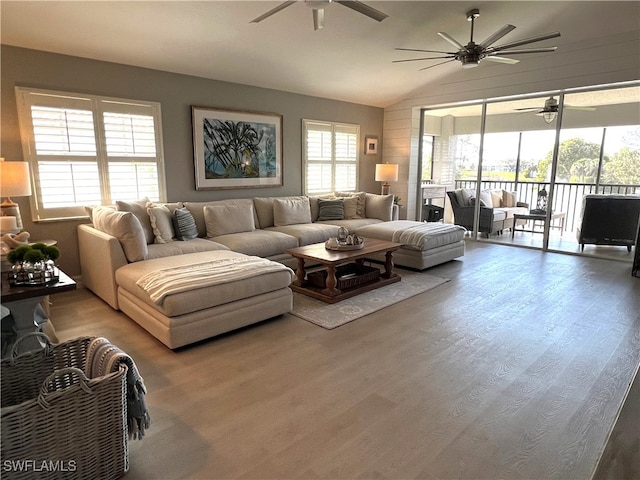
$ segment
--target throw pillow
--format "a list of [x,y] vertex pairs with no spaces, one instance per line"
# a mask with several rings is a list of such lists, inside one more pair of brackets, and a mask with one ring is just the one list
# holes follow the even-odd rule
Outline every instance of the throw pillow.
[[319,212],[318,221],[338,220],[342,220],[344,217],[344,203],[343,199],[327,200],[319,199]]
[[516,196],[516,192],[508,192],[504,190],[502,192],[502,205],[505,207],[516,207],[517,203]]
[[368,193],[366,197],[366,218],[376,218],[385,221],[392,221],[393,213],[393,194],[386,195],[370,194]]
[[359,199],[356,197],[343,197],[344,215],[344,219],[351,219],[362,218],[358,214],[358,209]]
[[226,204],[227,205],[204,206],[204,214],[207,237],[211,238],[223,235],[237,233],[255,231],[255,226],[252,205]]
[[157,205],[149,203],[147,207],[147,210],[154,235],[154,243],[159,244],[164,244],[172,242],[175,236],[171,210],[165,205]]
[[147,245],[142,227],[138,219],[133,213],[129,212],[117,211],[109,207],[95,207],[92,212],[93,224],[95,228],[112,236],[118,239],[123,249],[125,256],[129,262],[133,262],[143,260],[147,257],[148,253]]
[[275,198],[273,207],[274,215],[274,226],[280,226],[311,223],[311,213],[309,199],[306,197],[291,197],[287,198]]
[[144,232],[145,238],[147,244],[153,243],[154,239],[154,236],[149,217],[146,208],[150,200],[146,197],[139,200],[129,201],[116,201],[116,207],[118,211],[130,212],[136,216],[140,222]]
[[[471,191],[467,189],[460,189],[460,196],[461,196],[459,200],[460,205],[469,205],[472,197],[475,197],[475,191]],[[457,190],[456,193],[457,195]]]
[[490,194],[492,199],[492,203],[493,207],[497,208],[503,206],[502,204],[503,194],[501,189],[499,190],[490,190]]
[[191,213],[186,207],[178,208],[174,211],[172,218],[176,236],[180,240],[184,241],[196,238],[198,237],[198,233],[193,215]]
[[357,198],[357,210],[356,215],[352,218],[366,218],[366,202],[367,192],[334,192],[336,197],[349,198],[353,197]]
[[492,208],[494,207],[491,193],[487,190],[482,190],[480,193],[480,200],[484,202],[487,207]]

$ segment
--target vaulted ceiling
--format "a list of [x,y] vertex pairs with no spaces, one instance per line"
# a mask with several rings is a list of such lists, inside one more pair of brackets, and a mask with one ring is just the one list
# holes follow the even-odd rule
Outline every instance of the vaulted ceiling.
[[309,95],[384,107],[400,101],[431,85],[456,81],[469,73],[457,61],[422,71],[418,70],[438,61],[396,63],[391,61],[413,57],[409,53],[396,51],[395,47],[450,51],[452,46],[436,34],[441,30],[465,45],[469,41],[470,25],[464,14],[473,7],[480,10],[474,38],[481,41],[507,23],[518,27],[502,39],[504,43],[560,30],[562,37],[530,46],[559,46],[556,53],[519,55],[520,65],[506,65],[483,62],[476,69],[488,78],[504,75],[525,65],[528,59],[561,54],[563,47],[580,45],[596,37],[614,36],[618,33],[640,30],[640,2],[576,1],[365,1],[371,6],[387,14],[388,18],[379,23],[342,5],[332,3],[325,8],[325,28],[314,31],[311,10],[300,2],[259,23],[249,22],[282,2],[276,1],[3,1],[1,5],[1,42],[5,44],[167,71]]

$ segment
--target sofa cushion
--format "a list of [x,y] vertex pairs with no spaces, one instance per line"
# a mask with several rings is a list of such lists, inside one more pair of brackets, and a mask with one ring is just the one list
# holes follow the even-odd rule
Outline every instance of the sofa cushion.
[[227,234],[255,231],[254,212],[253,205],[245,204],[222,204],[220,205],[209,205],[204,207],[204,214],[206,229],[206,234],[209,238]]
[[318,222],[318,223],[336,226],[337,228],[342,227],[346,228],[349,232],[351,234],[355,233],[356,230],[361,227],[383,222],[379,219],[369,218],[356,218],[354,219],[333,220],[324,222]]
[[213,237],[212,240],[226,246],[231,250],[249,255],[257,255],[265,258],[281,254],[287,249],[299,246],[297,238],[287,234],[275,231],[258,229],[251,232],[247,232],[224,235]]
[[269,231],[278,232],[286,234],[295,237],[298,241],[299,246],[307,245],[311,244],[324,242],[331,237],[337,237],[339,226],[328,223],[316,222],[317,223],[304,224],[300,224],[268,228]]
[[123,249],[125,256],[129,262],[134,262],[146,259],[148,253],[147,244],[144,232],[139,220],[132,212],[121,211],[117,211],[109,207],[95,207],[92,212],[93,224],[95,228],[112,236],[118,239]]
[[385,221],[391,221],[393,214],[393,195],[379,195],[366,193],[366,207],[365,216],[368,218],[376,218]]
[[154,235],[149,216],[147,212],[147,205],[150,200],[146,197],[143,198],[138,200],[127,201],[120,200],[116,201],[116,207],[118,211],[130,212],[137,217],[142,227],[144,234],[146,243],[149,244],[154,242]]
[[291,197],[275,198],[273,204],[274,226],[280,226],[298,224],[311,223],[311,216],[310,205],[308,197]]
[[174,211],[172,218],[176,236],[178,239],[183,241],[193,239],[198,237],[198,233],[193,215],[186,207],[179,208]]
[[319,208],[318,221],[337,220],[342,220],[344,217],[344,203],[343,199],[337,199],[333,200],[329,200],[319,199]]
[[212,251],[221,250],[230,250],[226,246],[208,239],[200,238],[195,238],[187,241],[175,241],[164,244],[152,244],[148,245],[148,253],[146,259],[162,258],[171,256]]
[[168,268],[180,267],[200,264],[204,262],[246,257],[239,253],[227,251],[213,251],[204,253],[195,253],[166,258],[149,260],[121,267],[116,273],[116,281],[120,288],[125,290],[155,309],[170,317],[206,309],[219,305],[236,301],[251,295],[256,295],[288,287],[293,277],[291,270],[284,268],[280,271],[254,276],[249,275],[245,278],[231,282],[213,285],[169,295],[165,298],[160,306],[155,304],[150,298],[148,293],[137,284],[138,280],[147,274]]

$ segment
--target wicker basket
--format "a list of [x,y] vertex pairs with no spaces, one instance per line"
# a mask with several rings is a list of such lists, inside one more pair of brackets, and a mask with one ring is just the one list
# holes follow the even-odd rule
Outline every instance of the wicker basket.
[[128,444],[126,421],[126,366],[121,367],[120,371],[90,380],[83,374],[87,348],[93,337],[84,337],[60,344],[52,344],[44,334],[31,334],[45,337],[45,349],[16,356],[17,342],[9,359],[2,360],[0,376],[2,389],[1,434],[2,478],[8,479],[113,479],[121,477],[128,469]]
[[[336,267],[336,277],[337,281],[336,288],[342,290],[358,286],[378,279],[381,271],[377,268],[359,264],[352,263]],[[313,286],[319,288],[326,288],[327,269],[321,269],[307,274],[307,281]]]

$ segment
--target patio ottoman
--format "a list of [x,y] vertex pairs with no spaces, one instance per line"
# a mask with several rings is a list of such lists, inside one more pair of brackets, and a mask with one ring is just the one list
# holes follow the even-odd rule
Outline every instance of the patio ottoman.
[[[131,263],[116,270],[116,278],[119,306],[122,311],[168,347],[173,349],[285,313],[292,309],[292,292],[289,286],[295,276],[291,269],[279,263],[230,251],[210,251],[148,260]],[[151,289],[149,279],[156,279],[156,284],[165,282],[161,292]]]
[[[455,259],[464,255],[464,236],[467,230],[462,226],[436,222],[422,222],[407,220],[398,220],[369,225],[359,228],[355,233],[361,237],[385,240],[401,243],[402,247],[393,253],[393,260],[395,265],[421,270]],[[382,257],[378,258],[373,257],[377,260],[385,260]]]

